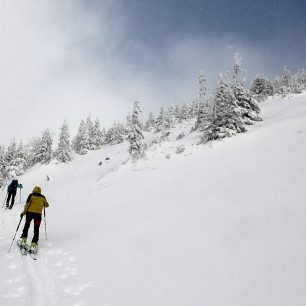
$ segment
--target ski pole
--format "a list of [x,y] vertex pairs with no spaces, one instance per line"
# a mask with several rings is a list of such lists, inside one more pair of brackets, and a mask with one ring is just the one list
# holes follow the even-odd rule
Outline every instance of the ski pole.
[[21,202],[21,190],[23,187],[23,186],[20,182],[19,186],[20,192],[20,204]]
[[47,241],[47,236],[46,223],[46,218],[45,207],[44,209],[44,219],[45,231],[45,235]]
[[4,201],[2,207],[3,208],[6,202],[8,195],[8,193],[7,193]]
[[23,214],[20,218],[20,221],[19,222],[14,236],[9,249],[8,252],[9,255],[11,248],[14,241],[19,228],[21,222],[23,217]]

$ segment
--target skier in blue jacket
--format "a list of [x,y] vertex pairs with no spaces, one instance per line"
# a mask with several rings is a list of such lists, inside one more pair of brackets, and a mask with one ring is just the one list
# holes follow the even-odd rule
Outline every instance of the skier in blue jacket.
[[[11,183],[8,185],[7,192],[6,208],[11,210],[14,204],[15,198],[17,190],[17,188],[23,188],[22,184],[19,184],[17,179],[13,179]],[[11,200],[11,204],[9,205],[10,200]]]

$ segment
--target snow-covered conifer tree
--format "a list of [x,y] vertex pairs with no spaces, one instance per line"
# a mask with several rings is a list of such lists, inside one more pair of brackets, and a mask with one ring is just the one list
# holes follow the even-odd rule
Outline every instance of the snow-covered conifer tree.
[[190,108],[189,113],[190,118],[193,119],[191,118],[196,118],[198,114],[199,108],[199,102],[198,98],[193,98]]
[[233,74],[233,82],[231,87],[234,95],[237,101],[238,106],[239,106],[243,121],[246,124],[253,124],[253,121],[259,121],[263,120],[259,117],[260,109],[258,103],[244,87],[245,85],[245,77],[246,71],[241,68],[241,58],[239,53],[235,53],[234,57]]
[[190,113],[188,108],[185,102],[184,102],[181,108],[181,110],[179,120],[180,123],[189,119],[190,117]]
[[92,139],[92,149],[95,150],[100,149],[106,141],[106,136],[105,129],[103,128],[101,128],[101,126],[99,118],[96,118],[96,119],[93,126],[91,135]]
[[5,154],[9,154],[11,157],[10,161],[7,161],[7,165],[5,170],[7,179],[10,179],[16,176],[23,175],[27,167],[28,161],[28,155],[21,141],[17,149],[17,146],[15,140],[13,140],[8,148],[7,153]]
[[150,112],[149,115],[148,119],[145,125],[145,130],[149,132],[150,131],[154,129],[155,127],[155,120],[154,116],[152,112]]
[[207,97],[207,80],[204,76],[203,70],[200,74],[198,81],[198,99],[199,103],[204,103],[206,101]]
[[199,104],[199,107],[197,116],[195,124],[195,129],[197,129],[201,131],[204,131],[207,126],[211,123],[213,119],[214,105],[214,101],[211,97],[207,97],[207,99],[203,102]]
[[120,123],[118,123],[114,122],[113,126],[107,131],[106,136],[106,143],[113,145],[118,144],[123,142],[126,136],[127,132],[125,127]]
[[35,149],[38,151],[34,152],[34,160],[35,162],[39,162],[45,164],[49,163],[51,161],[52,155],[52,145],[53,141],[49,129],[47,129],[43,131],[42,136],[39,143],[37,148]]
[[285,66],[281,77],[280,80],[279,87],[279,91],[278,93],[282,95],[284,97],[288,95],[288,94],[292,92],[292,79],[293,77],[291,71]]
[[28,167],[32,167],[33,166],[38,162],[35,157],[36,157],[36,152],[37,152],[40,145],[41,139],[40,137],[34,136],[36,137],[32,137],[27,146],[28,146]]
[[265,101],[269,96],[273,96],[274,94],[274,90],[272,82],[270,81],[264,76],[257,74],[257,75],[253,81],[251,83],[250,88],[250,92],[253,97],[259,102]]
[[80,123],[77,134],[74,139],[73,142],[73,148],[75,152],[81,155],[83,155],[87,153],[87,148],[86,150],[87,144],[87,134],[86,125],[84,120],[83,119]]
[[72,160],[72,154],[70,142],[70,138],[69,127],[66,121],[64,121],[64,122],[60,129],[60,133],[57,148],[54,153],[54,157],[59,161],[63,163],[65,163]]
[[176,105],[175,108],[174,112],[176,120],[176,122],[179,122],[181,113],[181,109],[179,105]]
[[162,131],[164,127],[164,123],[166,120],[166,113],[163,107],[161,107],[160,110],[159,115],[156,119],[155,125],[156,131],[157,133]]
[[16,155],[17,147],[15,139],[12,139],[9,146],[7,148],[4,153],[4,160],[6,164],[6,166],[8,165],[15,156]]
[[299,82],[299,78],[298,74],[294,74],[292,77],[291,89],[292,93],[297,94],[303,93],[302,92],[303,88],[301,84]]
[[5,179],[6,177],[5,172],[4,170],[6,165],[4,161],[4,159],[5,147],[1,145],[0,146],[0,189],[4,184],[5,186]]
[[230,87],[230,84],[222,74],[220,74],[218,83],[217,87],[215,91],[214,100],[214,111],[212,121],[205,130],[202,140],[203,142],[215,139],[223,138],[229,136],[235,135],[237,133],[244,132],[246,131],[236,99]]
[[171,104],[167,111],[167,120],[168,120],[171,127],[174,127],[176,122],[175,109],[176,108],[172,105]]
[[281,94],[281,88],[280,90],[281,84],[281,77],[278,75],[276,75],[274,79],[273,81],[272,79],[272,83],[274,90],[274,94]]
[[126,127],[129,131],[132,126],[133,125],[132,120],[132,115],[130,112],[126,117]]
[[91,119],[91,117],[89,114],[87,118],[86,117],[85,128],[85,139],[86,137],[85,144],[85,149],[90,150],[95,150],[96,148],[94,142],[93,136],[94,132],[94,125]]
[[160,142],[161,141],[167,140],[169,133],[170,135],[171,123],[168,113],[165,111],[163,107],[162,108],[161,106],[159,115],[156,120],[155,127],[157,129],[154,131],[161,134]]
[[135,161],[144,156],[145,147],[144,138],[141,128],[141,125],[139,121],[139,115],[141,111],[140,112],[139,102],[135,100],[133,110],[130,130],[127,139],[128,140],[130,144],[129,148],[129,152],[131,156],[133,161]]
[[24,146],[22,142],[21,141],[17,149],[16,154],[14,161],[14,166],[16,167],[16,171],[15,172],[17,176],[24,174],[24,173],[28,166],[28,153]]
[[298,72],[297,77],[299,85],[300,84],[302,92],[304,90],[306,90],[306,69],[302,69],[302,70]]
[[5,166],[4,173],[6,178],[10,179],[16,176],[16,171],[15,160],[17,151],[17,147],[15,139],[14,139],[12,140],[11,140],[10,144],[4,154],[4,160]]
[[198,107],[196,115],[195,129],[199,129],[199,130],[203,131],[207,125],[211,122],[212,118],[212,104],[207,97],[207,80],[204,76],[204,72],[201,72],[198,82],[198,95],[197,99],[198,103]]

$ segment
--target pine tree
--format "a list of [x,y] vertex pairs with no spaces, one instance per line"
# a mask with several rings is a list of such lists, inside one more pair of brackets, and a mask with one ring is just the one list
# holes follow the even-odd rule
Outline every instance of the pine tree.
[[176,105],[175,108],[174,112],[176,120],[176,122],[179,122],[181,113],[181,109],[179,105]]
[[199,103],[204,103],[206,101],[207,93],[207,80],[204,76],[204,74],[205,73],[201,72],[198,81],[198,99]]
[[155,123],[156,125],[155,121],[154,116],[152,112],[151,113],[150,111],[148,120],[145,125],[145,130],[149,132],[155,128]]
[[32,167],[33,166],[38,162],[36,159],[36,152],[38,152],[38,149],[40,145],[41,139],[42,138],[35,136],[37,137],[32,137],[28,144],[29,149],[28,152],[29,152],[28,159],[28,167]]
[[164,117],[165,121],[164,124],[166,128],[166,129],[170,129],[174,127],[175,127],[175,122],[174,109],[170,108],[170,109],[169,111],[169,107],[165,112],[165,119]]
[[155,126],[156,130],[154,130],[158,133],[162,131],[164,127],[164,123],[166,120],[166,115],[165,111],[163,107],[161,107],[160,110],[159,115],[156,119]]
[[24,147],[22,142],[21,141],[17,149],[16,156],[14,161],[14,165],[16,168],[16,175],[18,176],[24,174],[24,173],[28,166],[28,153],[26,149]]
[[181,108],[181,110],[179,120],[180,123],[189,119],[190,117],[190,113],[188,108],[185,102],[184,102]]
[[85,143],[84,145],[85,149],[90,150],[94,150],[96,149],[95,144],[95,140],[93,139],[94,129],[94,125],[91,119],[91,117],[89,114],[87,118],[86,117],[85,130]]
[[77,134],[74,139],[73,142],[73,148],[75,152],[81,155],[83,155],[87,153],[87,148],[86,150],[87,144],[87,134],[86,125],[83,119],[80,123]]
[[141,111],[140,112],[139,102],[135,101],[131,120],[131,124],[130,131],[127,138],[130,144],[129,148],[129,152],[131,156],[133,161],[135,161],[144,156],[145,146],[144,141],[144,137],[141,129],[141,125],[139,121],[139,115]]
[[200,103],[199,106],[197,117],[195,124],[195,129],[200,131],[204,131],[206,127],[210,124],[211,124],[213,118],[214,102],[212,99],[213,98],[207,98],[205,101]]
[[294,74],[292,77],[292,81],[291,88],[292,93],[297,94],[298,94],[302,93],[303,89],[302,85],[299,82],[299,76],[298,74]]
[[[18,147],[18,149],[15,140],[12,140],[10,145],[8,148],[6,154],[5,152],[6,158],[6,164],[4,172],[5,172],[5,177],[9,179],[24,174],[28,164],[28,154],[25,148],[24,147],[22,142],[21,141]],[[7,157],[10,156],[10,158]]]
[[234,95],[237,101],[238,106],[240,107],[240,111],[242,116],[243,122],[248,125],[253,124],[253,121],[262,121],[259,115],[260,109],[256,100],[252,98],[251,94],[244,88],[245,84],[245,77],[246,71],[241,68],[241,58],[239,53],[235,53],[234,57],[233,74],[233,82],[231,87]]
[[250,92],[253,97],[259,102],[265,101],[269,96],[273,96],[274,94],[274,88],[272,82],[270,81],[264,76],[257,74],[257,75],[250,85]]
[[9,146],[8,147],[5,151],[4,154],[4,161],[7,167],[10,164],[11,160],[15,157],[17,149],[17,147],[15,139],[12,139]]
[[172,105],[171,104],[166,113],[167,115],[167,119],[169,122],[169,126],[170,124],[171,128],[175,126],[176,120],[175,111],[175,107]]
[[191,119],[196,118],[197,118],[198,113],[199,109],[199,99],[197,98],[193,98],[190,108],[189,113],[191,115],[189,115]]
[[304,69],[302,69],[302,70],[298,72],[297,79],[299,84],[302,91],[305,90],[306,90],[306,70]]
[[126,128],[121,124],[119,123],[114,122],[113,126],[107,131],[106,136],[106,143],[113,145],[118,144],[123,142],[126,136],[127,132]]
[[133,125],[132,120],[132,115],[130,112],[126,117],[126,127],[129,131],[132,126]]
[[195,129],[199,129],[202,132],[211,121],[212,119],[212,107],[210,102],[209,104],[209,100],[207,97],[207,80],[204,76],[204,72],[201,72],[198,82],[198,95],[197,99],[198,103],[198,108],[196,114],[196,115]]
[[284,97],[288,95],[290,93],[292,93],[292,79],[293,77],[291,71],[285,66],[281,77],[279,81],[279,84],[278,93],[282,95],[282,97]]
[[5,185],[6,177],[5,170],[4,172],[5,168],[4,155],[5,151],[5,147],[0,145],[0,188],[4,185]]
[[10,144],[4,154],[4,164],[5,162],[4,174],[7,179],[10,179],[16,176],[16,173],[17,169],[15,165],[15,160],[17,151],[17,147],[15,139],[14,139],[12,140],[11,140]]
[[238,132],[238,133],[246,131],[237,102],[232,91],[228,82],[222,74],[220,74],[218,83],[217,87],[215,91],[214,100],[215,105],[214,110],[213,116],[211,124],[205,129],[204,134],[202,138],[202,142],[226,137],[234,135]]
[[72,160],[72,154],[70,142],[70,138],[69,127],[66,121],[64,121],[64,122],[61,128],[60,127],[60,132],[57,149],[56,149],[54,153],[54,157],[59,161],[63,163],[64,163],[68,162]]
[[45,129],[47,130],[43,131],[42,136],[40,140],[37,149],[36,147],[36,152],[34,152],[34,161],[35,163],[39,163],[46,164],[50,162],[52,158],[52,145],[53,141],[49,129]]
[[281,77],[278,75],[276,75],[274,79],[273,81],[272,79],[272,83],[274,90],[274,94],[281,94]]
[[91,135],[92,139],[92,149],[95,150],[100,149],[106,141],[106,136],[105,129],[101,127],[100,121],[97,117],[96,119],[93,126]]
[[170,133],[170,130],[172,126],[171,123],[171,121],[168,114],[164,109],[165,108],[161,107],[160,110],[159,116],[157,117],[155,127],[156,128],[155,132],[157,133],[161,133],[160,141],[162,141],[167,140]]

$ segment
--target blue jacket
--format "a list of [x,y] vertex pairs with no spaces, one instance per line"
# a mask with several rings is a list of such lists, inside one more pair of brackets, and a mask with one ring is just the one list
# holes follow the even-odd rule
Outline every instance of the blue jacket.
[[8,192],[12,192],[17,190],[17,188],[21,188],[19,189],[23,188],[22,184],[20,183],[19,185],[18,180],[12,180],[12,182],[8,185],[7,190]]

